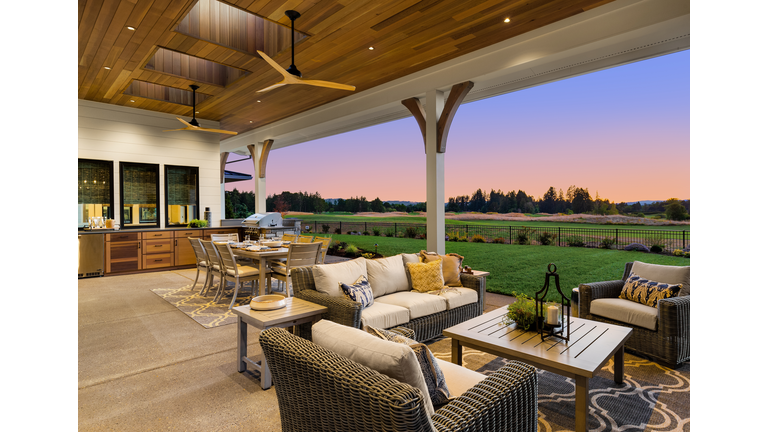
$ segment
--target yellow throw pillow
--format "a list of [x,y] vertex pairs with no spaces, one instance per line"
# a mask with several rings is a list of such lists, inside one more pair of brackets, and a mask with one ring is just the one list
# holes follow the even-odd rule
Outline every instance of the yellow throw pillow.
[[412,283],[414,289],[420,292],[425,292],[442,289],[444,285],[442,270],[442,260],[436,260],[429,263],[407,263],[408,270],[410,274]]
[[464,257],[454,253],[450,253],[445,255],[439,255],[433,252],[427,252],[423,250],[419,253],[421,262],[428,263],[433,261],[443,259],[442,272],[445,285],[451,287],[462,287],[460,276]]

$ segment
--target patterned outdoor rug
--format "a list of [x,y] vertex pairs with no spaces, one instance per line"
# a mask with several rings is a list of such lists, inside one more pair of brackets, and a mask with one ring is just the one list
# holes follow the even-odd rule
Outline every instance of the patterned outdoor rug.
[[[237,317],[229,308],[232,298],[232,291],[234,284],[230,285],[224,296],[219,303],[214,303],[215,289],[211,289],[206,298],[199,294],[201,284],[198,282],[198,287],[193,291],[190,285],[177,288],[163,288],[150,290],[177,308],[205,328],[211,328],[236,323]],[[249,283],[240,288],[235,306],[249,304],[252,297]]]
[[[622,386],[613,383],[613,358],[589,382],[590,391],[588,427],[589,431],[690,431],[690,365],[688,361],[676,371],[635,355],[625,353],[625,380]],[[538,369],[539,379],[539,432],[573,431],[575,427],[575,380]],[[463,348],[463,365],[484,374],[489,375],[506,364],[508,360],[468,348]],[[429,345],[436,357],[449,362],[451,355],[451,339],[445,338]]]

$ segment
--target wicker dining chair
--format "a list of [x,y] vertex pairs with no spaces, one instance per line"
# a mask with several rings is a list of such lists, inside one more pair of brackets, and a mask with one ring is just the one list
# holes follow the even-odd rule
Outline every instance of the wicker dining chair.
[[212,241],[200,240],[200,243],[206,253],[210,280],[203,288],[200,293],[201,295],[206,296],[211,288],[214,287],[214,277],[219,276],[219,284],[215,286],[219,288],[222,283],[221,270],[221,260],[218,252]]
[[196,290],[197,284],[201,270],[205,270],[205,279],[200,292],[202,294],[206,287],[211,277],[211,271],[209,268],[209,259],[205,250],[199,238],[188,237],[188,239],[194,252],[196,260],[196,276],[191,288],[191,290]]
[[218,252],[221,262],[221,284],[214,301],[217,302],[223,297],[225,288],[227,284],[227,280],[233,278],[235,283],[232,301],[228,309],[232,309],[236,302],[239,289],[242,283],[250,281],[252,286],[251,293],[255,296],[257,292],[256,289],[260,273],[259,268],[252,266],[239,264],[236,259],[228,243],[218,242],[213,242]]
[[316,265],[321,245],[320,241],[313,243],[293,243],[289,245],[287,258],[285,263],[279,262],[272,262],[271,267],[272,271],[271,276],[284,284],[286,297],[290,297],[291,281],[291,270],[300,267],[304,267]]

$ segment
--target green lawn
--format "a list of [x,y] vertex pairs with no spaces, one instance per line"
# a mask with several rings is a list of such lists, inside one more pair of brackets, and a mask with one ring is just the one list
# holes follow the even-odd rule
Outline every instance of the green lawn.
[[[686,258],[639,252],[585,248],[575,248],[551,246],[536,246],[476,243],[446,242],[446,253],[457,253],[465,257],[464,264],[476,269],[490,272],[487,282],[487,290],[491,292],[509,294],[514,291],[532,295],[543,286],[548,263],[554,263],[560,276],[560,286],[566,294],[570,295],[571,289],[583,283],[621,279],[625,262],[637,261],[656,264],[685,266],[690,264],[690,259]],[[342,241],[367,250],[374,250],[374,244],[378,244],[378,252],[388,257],[400,253],[416,253],[426,248],[426,240],[350,235],[332,235],[334,241]]]

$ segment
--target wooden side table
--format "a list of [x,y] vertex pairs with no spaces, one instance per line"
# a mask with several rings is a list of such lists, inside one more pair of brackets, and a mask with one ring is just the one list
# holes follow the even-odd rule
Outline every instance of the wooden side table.
[[237,352],[238,372],[245,372],[248,362],[260,372],[261,377],[260,381],[262,389],[269,389],[272,384],[271,375],[266,360],[262,354],[255,360],[247,357],[247,326],[250,325],[261,330],[273,327],[285,328],[307,323],[313,323],[320,320],[322,314],[327,312],[329,308],[307,301],[293,297],[286,299],[287,303],[286,307],[269,311],[262,311],[252,310],[249,304],[231,309],[238,316],[237,329]]

